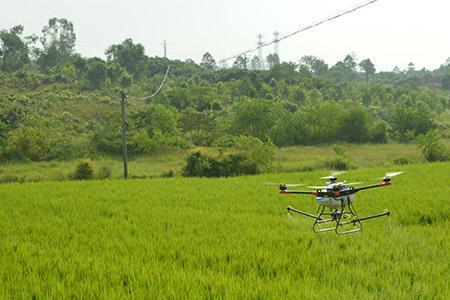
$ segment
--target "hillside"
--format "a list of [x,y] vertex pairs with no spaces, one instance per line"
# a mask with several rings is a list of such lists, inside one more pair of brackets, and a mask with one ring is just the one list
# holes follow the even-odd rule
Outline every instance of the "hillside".
[[[84,57],[74,51],[76,36],[72,22],[63,19],[52,18],[42,32],[41,44],[23,35],[23,25],[0,31],[0,161],[42,161],[65,160],[101,155],[121,155],[120,89],[128,95],[127,110],[128,147],[131,156],[153,155],[197,147],[228,147],[240,136],[249,136],[278,147],[322,145],[337,143],[373,144],[400,143],[411,143],[421,136],[436,132],[438,137],[449,138],[450,80],[450,60],[434,70],[416,70],[413,63],[406,70],[378,71],[369,58],[360,61],[351,54],[330,66],[318,57],[308,55],[301,57],[295,62],[282,62],[274,53],[267,58],[268,64],[263,66],[252,63],[246,57],[238,57],[231,67],[220,66],[209,53],[205,53],[201,62],[173,60],[146,56],[144,46],[129,39],[104,49],[107,59]],[[160,86],[160,92],[149,98]]]

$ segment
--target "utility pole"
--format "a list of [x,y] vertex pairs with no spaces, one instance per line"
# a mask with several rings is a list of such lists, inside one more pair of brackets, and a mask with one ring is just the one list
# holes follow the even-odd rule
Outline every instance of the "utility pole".
[[124,179],[128,179],[128,160],[127,147],[126,132],[128,125],[127,121],[126,120],[126,113],[125,108],[127,96],[123,90],[120,91],[121,101],[121,109],[122,129],[122,137],[123,155],[124,175]]
[[162,46],[163,44],[164,50],[164,58],[167,58],[167,45],[168,45],[166,41],[167,40],[164,40]]

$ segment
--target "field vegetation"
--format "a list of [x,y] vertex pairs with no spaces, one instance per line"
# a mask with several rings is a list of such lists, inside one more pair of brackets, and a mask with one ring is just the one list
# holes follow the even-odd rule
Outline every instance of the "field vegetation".
[[[287,215],[286,207],[290,205],[312,212],[316,209],[315,200],[309,196],[301,197],[278,195],[276,188],[264,186],[264,182],[302,182],[310,184],[323,183],[317,178],[327,173],[317,172],[264,174],[258,176],[211,179],[199,178],[174,178],[126,181],[121,180],[70,182],[50,182],[0,185],[0,297],[5,298],[116,298],[215,299],[219,298],[284,299],[449,299],[450,249],[450,203],[444,198],[450,191],[448,183],[450,163],[428,163],[400,167],[406,173],[396,178],[393,186],[357,193],[356,208],[360,216],[390,210],[392,217],[367,221],[362,232],[346,236],[337,236],[333,233],[317,235],[312,232],[310,220]],[[352,181],[376,178],[393,168],[379,167],[358,169],[346,174],[345,178]]]
[[[340,145],[306,146],[297,146],[280,148],[276,150],[273,163],[266,172],[289,172],[327,169],[326,161],[332,161],[342,156],[350,169],[373,167],[392,166],[410,164],[424,162],[425,158],[417,145],[409,144],[360,145],[348,144],[338,144]],[[25,163],[15,162],[3,163],[0,167],[0,182],[59,181],[65,181],[70,179],[80,161],[90,162],[94,170],[94,177],[98,178],[101,169],[105,168],[111,171],[110,176],[102,179],[123,177],[123,165],[120,157],[100,157],[77,160],[41,162],[29,162]],[[195,150],[185,149],[147,156],[140,156],[132,158],[129,163],[129,170],[131,178],[146,178],[163,177],[170,173],[174,176],[181,176],[188,154]],[[196,148],[207,153],[217,153],[218,149],[202,148]]]

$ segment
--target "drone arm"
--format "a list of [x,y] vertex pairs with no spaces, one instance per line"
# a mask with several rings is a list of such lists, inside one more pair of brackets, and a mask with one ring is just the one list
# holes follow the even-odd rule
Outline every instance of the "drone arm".
[[380,183],[367,186],[360,187],[358,188],[354,188],[354,193],[358,192],[358,191],[374,188],[387,186],[391,185],[391,182],[382,182]]
[[315,191],[305,191],[289,190],[280,190],[280,194],[299,194],[312,195],[316,195],[319,194]]

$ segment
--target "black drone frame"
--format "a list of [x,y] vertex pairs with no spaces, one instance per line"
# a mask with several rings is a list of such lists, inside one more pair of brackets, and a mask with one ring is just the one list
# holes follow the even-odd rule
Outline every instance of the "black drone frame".
[[[315,191],[302,191],[288,190],[286,185],[280,185],[280,194],[305,194],[314,195],[318,197],[331,197],[341,202],[341,208],[325,212],[326,207],[320,204],[316,215],[298,210],[290,206],[287,208],[288,212],[294,212],[307,217],[315,219],[315,222],[313,226],[313,232],[320,233],[334,230],[338,234],[348,234],[360,231],[362,228],[362,221],[390,215],[389,210],[382,213],[359,218],[350,200],[350,196],[362,190],[391,185],[391,178],[384,178],[382,183],[356,188],[350,188],[349,190],[341,191],[323,191],[319,190]],[[337,199],[338,197],[342,199]]]

